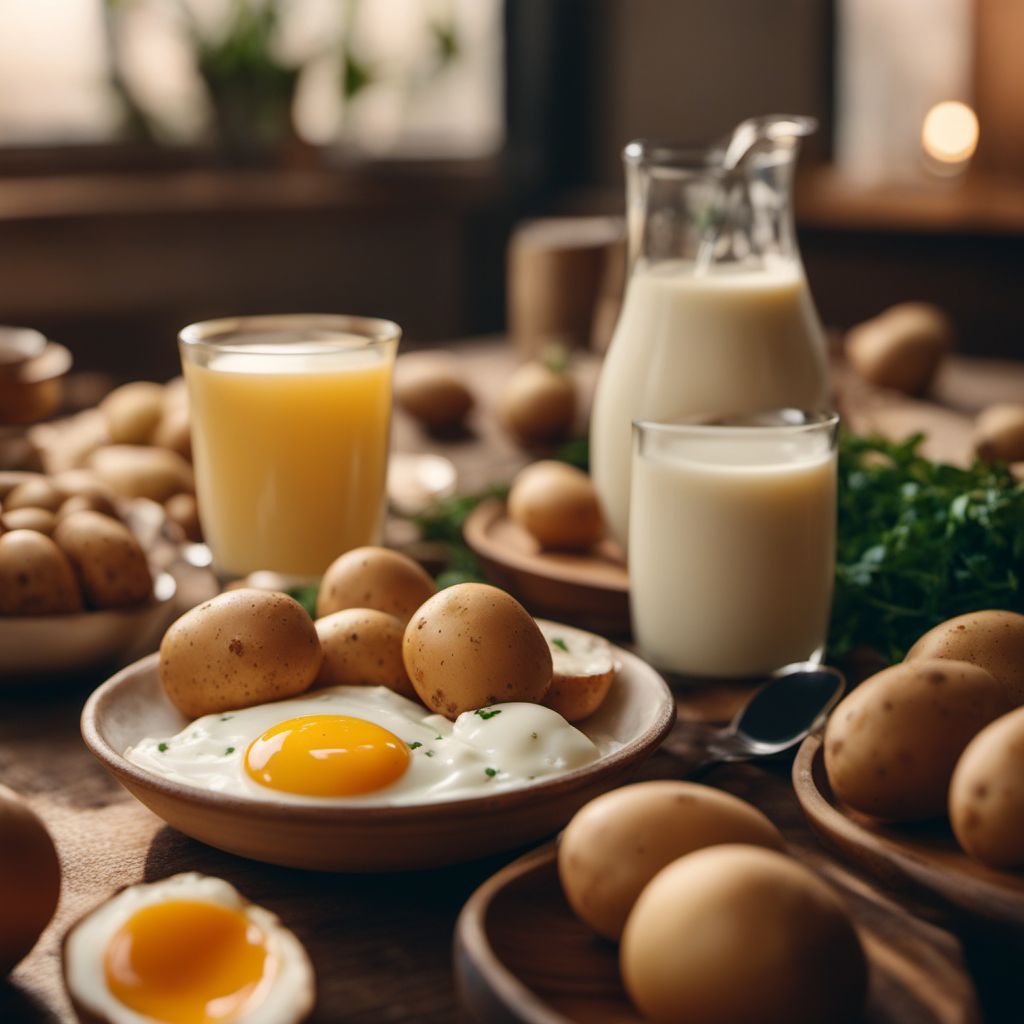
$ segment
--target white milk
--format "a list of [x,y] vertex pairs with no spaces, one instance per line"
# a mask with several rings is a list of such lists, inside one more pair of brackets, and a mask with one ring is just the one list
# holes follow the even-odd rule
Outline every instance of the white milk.
[[634,637],[642,653],[658,667],[690,676],[740,677],[766,674],[791,662],[807,660],[825,641],[834,577],[836,514],[836,462],[825,435],[797,435],[781,441],[668,439],[645,444],[633,461],[629,545],[629,564]]
[[591,422],[591,472],[612,532],[621,543],[627,539],[631,422],[637,419],[672,420],[699,414],[726,415],[789,407],[816,410],[828,405],[827,361],[824,340],[799,262],[787,260],[771,270],[731,271],[715,267],[708,274],[695,275],[692,263],[670,261],[649,267],[638,266],[630,278],[620,318],[599,380]]

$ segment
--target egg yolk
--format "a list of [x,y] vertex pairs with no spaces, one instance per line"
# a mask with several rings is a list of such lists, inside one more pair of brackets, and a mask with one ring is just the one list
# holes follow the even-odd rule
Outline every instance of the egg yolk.
[[104,961],[106,980],[111,993],[125,1006],[148,1018],[168,1024],[220,1024],[234,1019],[253,999],[260,982],[276,970],[276,959],[267,951],[265,934],[238,910],[201,901],[173,900],[146,907],[133,914],[110,939]]
[[408,745],[386,729],[365,720],[342,715],[315,715],[289,719],[270,728],[252,742],[246,752],[245,767],[249,776],[264,786],[296,794],[327,797],[351,796],[378,790],[396,781],[408,768],[410,757]]

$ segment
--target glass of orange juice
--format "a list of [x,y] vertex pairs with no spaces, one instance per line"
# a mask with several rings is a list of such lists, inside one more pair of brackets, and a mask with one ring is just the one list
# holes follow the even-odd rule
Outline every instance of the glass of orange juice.
[[193,323],[180,331],[179,346],[189,395],[197,496],[201,525],[218,574],[235,578],[266,569],[298,581],[315,579],[345,550],[379,541],[385,507],[393,367],[401,330],[393,321],[352,316],[305,314],[241,317]]

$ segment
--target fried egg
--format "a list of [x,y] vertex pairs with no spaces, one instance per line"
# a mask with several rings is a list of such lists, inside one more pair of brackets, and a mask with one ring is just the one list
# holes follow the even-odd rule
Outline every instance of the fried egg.
[[70,998],[81,1016],[113,1024],[142,1024],[157,1021],[167,1024],[294,1024],[305,1019],[313,1007],[315,986],[312,966],[300,941],[271,912],[247,902],[226,880],[189,873],[125,889],[74,925],[64,943],[64,976]]
[[398,805],[462,798],[519,786],[592,763],[603,753],[594,742],[552,709],[533,703],[504,703],[463,713],[453,722],[384,687],[337,686],[296,698],[198,718],[175,736],[146,738],[124,753],[131,762],[159,776],[202,789],[255,799],[271,798],[293,802],[368,801]]

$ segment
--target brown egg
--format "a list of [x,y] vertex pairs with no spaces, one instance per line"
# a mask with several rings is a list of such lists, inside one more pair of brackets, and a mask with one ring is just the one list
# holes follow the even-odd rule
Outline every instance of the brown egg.
[[6,511],[1,515],[3,527],[7,530],[28,529],[50,536],[53,532],[57,521],[52,511],[40,508],[24,507]]
[[1024,704],[1024,615],[1002,610],[983,610],[962,615],[945,621],[920,637],[907,654],[905,661],[912,662],[927,658],[943,658],[975,664],[986,670],[1001,683],[1014,707]]
[[100,609],[124,607],[141,604],[152,599],[153,579],[146,557],[137,539],[123,523],[99,512],[84,510],[71,513],[61,518],[54,532],[54,539],[72,563],[86,600],[91,607]]
[[784,851],[784,840],[772,822],[753,806],[726,792],[694,783],[668,780],[643,782],[616,789],[589,802],[571,819],[558,844],[558,869],[564,893],[575,913],[598,933],[617,942],[633,905],[644,888],[661,869],[678,858],[701,848],[724,843],[746,843]]
[[963,749],[984,726],[1010,709],[1010,704],[1001,685],[985,669],[959,661],[927,659],[894,665],[864,681],[838,705],[827,724],[824,741],[824,759],[829,782],[836,796],[853,809],[883,820],[911,821],[944,815],[950,778]]
[[515,478],[508,499],[508,515],[532,535],[543,548],[555,550],[583,550],[597,543],[606,532],[596,490],[587,474],[567,464],[551,460],[543,460],[527,466]]
[[465,381],[465,375],[457,361],[446,353],[427,352],[399,357],[395,372],[395,400],[399,406],[430,430],[449,430],[462,424],[474,406],[474,398]]
[[142,445],[149,444],[163,413],[164,401],[164,389],[162,385],[145,381],[137,381],[120,386],[108,394],[98,406],[105,416],[108,434],[112,443],[117,444]]
[[411,558],[390,549],[369,546],[354,549],[340,556],[328,568],[323,577],[317,599],[316,610],[318,619],[347,608],[372,608],[395,616],[405,623],[420,606],[436,592],[436,585],[427,572]]
[[56,486],[46,477],[40,476],[20,484],[8,493],[4,499],[4,511],[11,511],[21,508],[40,508],[55,512],[64,500],[64,496]]
[[284,593],[252,589],[240,589],[224,593],[188,611],[169,627],[160,646],[160,678],[169,700],[186,715],[192,718],[295,696],[309,688],[319,671],[323,655],[314,624],[300,604]]
[[179,454],[162,448],[134,445],[111,445],[92,452],[88,460],[89,466],[111,490],[121,497],[131,498],[142,497],[161,503],[176,493],[194,492],[194,478],[191,465]]
[[22,797],[6,787],[0,785],[0,907],[0,978],[6,976],[18,962],[28,954],[52,917],[58,902],[61,884],[61,869],[54,844],[45,825]]
[[626,923],[619,954],[622,977],[629,995],[645,1019],[660,1024],[728,1024],[741,1021],[762,1024],[847,1024],[862,1020],[867,978],[865,957],[856,932],[841,900],[825,882],[793,859],[772,850],[742,845],[718,845],[678,858],[658,873],[641,893]]
[[72,565],[56,543],[48,537],[32,530],[18,529],[0,534],[0,615],[36,616],[73,613],[82,610],[82,598]]
[[316,620],[315,626],[324,654],[323,662],[315,682],[316,686],[357,685],[384,686],[414,700],[418,699],[405,668],[402,655],[402,643],[405,624],[394,616],[374,609],[350,608]]
[[551,683],[553,670],[550,649],[535,621],[515,599],[500,589],[483,584],[465,583],[446,588],[427,601],[407,624],[403,642],[403,658],[411,681],[421,701],[429,708],[453,720],[462,712],[501,702],[541,702]]
[[519,439],[529,444],[540,444],[563,440],[571,434],[576,414],[576,389],[572,378],[566,371],[558,371],[538,362],[524,364],[512,374],[501,397],[499,415],[505,426]]

